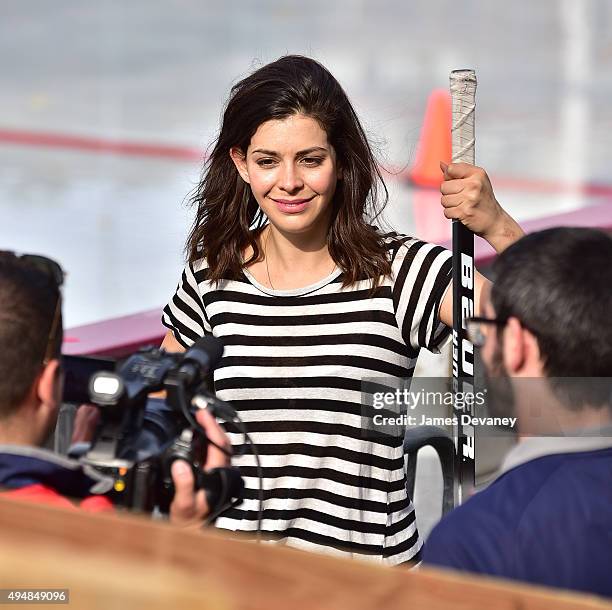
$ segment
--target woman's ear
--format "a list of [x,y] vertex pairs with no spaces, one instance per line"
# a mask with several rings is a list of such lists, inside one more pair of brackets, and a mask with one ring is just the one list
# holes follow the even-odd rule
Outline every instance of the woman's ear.
[[229,153],[232,160],[235,165],[237,170],[242,178],[246,183],[250,183],[249,176],[247,168],[246,159],[245,155],[241,149],[237,147],[232,147]]

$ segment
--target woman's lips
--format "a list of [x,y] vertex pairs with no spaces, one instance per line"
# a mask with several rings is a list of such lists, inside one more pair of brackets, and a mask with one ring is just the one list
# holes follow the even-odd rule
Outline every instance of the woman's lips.
[[291,200],[283,199],[271,198],[276,204],[280,211],[290,214],[295,214],[303,211],[306,207],[308,203],[312,200],[314,196],[306,199],[295,199]]

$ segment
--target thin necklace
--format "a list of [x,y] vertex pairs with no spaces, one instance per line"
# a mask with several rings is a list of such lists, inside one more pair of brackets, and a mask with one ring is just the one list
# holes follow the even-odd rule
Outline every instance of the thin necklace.
[[[269,231],[268,233],[263,247],[264,251],[264,256],[267,274],[268,281],[272,290],[276,290],[272,283],[270,275],[268,262],[267,251],[267,245],[270,233]],[[333,264],[332,270],[329,272],[332,273],[336,266],[335,261],[332,260]]]
[[270,286],[274,291],[275,289],[271,281],[268,263],[267,250],[267,245],[270,233],[269,231],[266,236],[266,240],[264,244],[264,256],[266,267],[267,275]]

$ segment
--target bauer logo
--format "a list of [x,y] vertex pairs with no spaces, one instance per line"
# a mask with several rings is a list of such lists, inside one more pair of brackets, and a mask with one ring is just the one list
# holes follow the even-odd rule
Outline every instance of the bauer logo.
[[[462,296],[462,326],[465,331],[467,318],[474,316],[474,307],[473,296],[474,280],[473,276],[474,272],[473,257],[462,252],[461,259],[461,286],[470,292],[470,296]],[[462,338],[462,346],[461,353],[462,359],[461,366],[463,375],[473,376],[474,372],[473,361],[474,363],[473,345],[466,338]]]
[[[474,277],[473,256],[463,253],[461,255],[461,286],[468,294],[461,295],[461,327],[465,330],[467,325],[466,320],[474,315],[474,303],[473,299]],[[461,336],[461,345],[459,345],[459,338],[453,330],[453,375],[457,377],[460,376],[473,376],[474,372],[474,359],[473,346],[467,338]]]

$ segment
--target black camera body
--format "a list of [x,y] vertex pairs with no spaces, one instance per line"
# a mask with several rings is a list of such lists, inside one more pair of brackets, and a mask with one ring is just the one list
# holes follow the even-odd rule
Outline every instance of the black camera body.
[[[116,504],[140,511],[151,512],[156,509],[167,514],[174,492],[170,469],[175,459],[183,459],[192,465],[196,489],[205,489],[210,510],[214,513],[233,499],[239,499],[244,486],[238,470],[230,468],[215,469],[205,474],[202,470],[208,448],[208,439],[194,417],[196,410],[191,404],[195,395],[208,395],[206,377],[222,357],[223,347],[220,341],[212,337],[204,337],[185,353],[172,353],[156,348],[144,348],[117,365],[115,372],[101,370],[92,375],[89,382],[89,396],[92,403],[100,407],[101,417],[94,440],[90,445],[74,446],[70,455],[113,479],[113,499]],[[148,397],[150,393],[165,390],[165,399]]]

